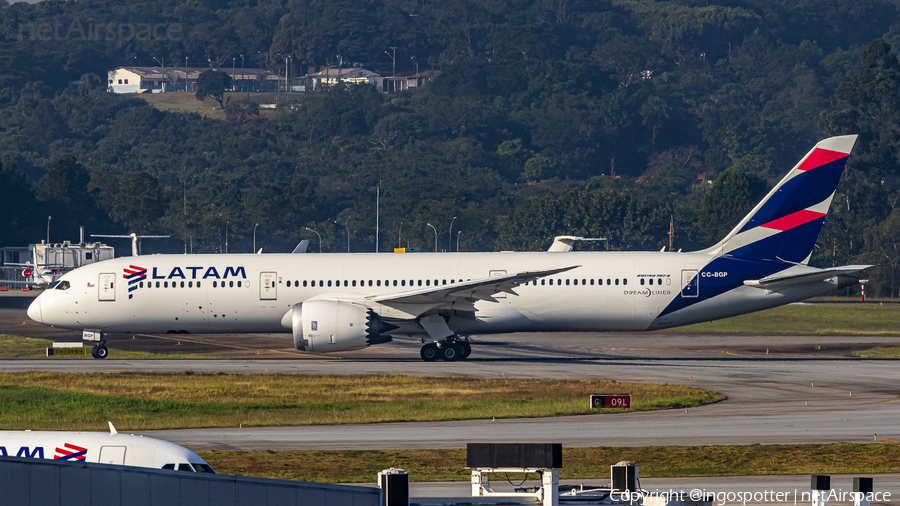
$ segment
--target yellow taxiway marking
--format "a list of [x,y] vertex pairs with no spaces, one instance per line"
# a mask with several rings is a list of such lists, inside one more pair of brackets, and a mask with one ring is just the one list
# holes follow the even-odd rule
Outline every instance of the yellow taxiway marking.
[[155,338],[167,340],[182,341],[198,344],[201,344],[238,349],[253,351],[265,351],[275,353],[280,353],[295,356],[302,356],[312,358],[317,358],[340,359],[340,357],[314,355],[308,352],[303,352],[299,351],[293,352],[279,350],[263,349],[257,349],[248,347],[211,342],[188,339],[180,337],[168,337],[155,335],[141,334],[136,334],[145,337]]

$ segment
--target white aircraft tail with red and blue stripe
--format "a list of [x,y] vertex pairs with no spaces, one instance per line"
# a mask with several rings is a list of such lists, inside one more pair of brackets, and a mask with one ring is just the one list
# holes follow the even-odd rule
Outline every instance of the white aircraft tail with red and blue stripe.
[[757,261],[777,261],[796,264],[807,264],[829,208],[847,160],[856,140],[856,134],[825,139],[818,143],[722,241],[700,253]]

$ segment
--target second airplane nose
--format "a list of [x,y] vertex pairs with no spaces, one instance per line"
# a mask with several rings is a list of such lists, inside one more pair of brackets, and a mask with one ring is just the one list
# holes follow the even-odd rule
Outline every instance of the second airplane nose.
[[29,318],[40,323],[43,323],[42,319],[41,304],[41,298],[39,295],[29,306],[27,310],[27,314]]

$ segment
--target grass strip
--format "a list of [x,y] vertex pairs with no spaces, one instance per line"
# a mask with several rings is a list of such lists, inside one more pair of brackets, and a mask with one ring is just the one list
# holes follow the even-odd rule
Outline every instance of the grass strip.
[[[608,482],[610,465],[622,460],[629,460],[640,466],[641,477],[739,476],[750,475],[883,473],[900,471],[900,446],[884,444],[840,444],[802,445],[666,446],[628,447],[564,448],[560,478],[594,480],[598,483]],[[377,472],[388,467],[399,467],[410,473],[411,481],[468,481],[471,473],[464,469],[466,452],[463,448],[440,450],[302,451],[211,451],[197,452],[220,473],[258,477],[333,483],[357,483],[374,482]],[[522,475],[511,475],[513,481],[519,481]]]
[[816,305],[794,304],[725,319],[669,329],[664,332],[671,333],[740,333],[790,335],[900,335],[900,327],[896,324],[900,319],[900,305],[860,304],[834,304]]
[[852,352],[852,355],[857,357],[864,358],[900,358],[900,347],[876,347],[864,350],[857,350]]
[[[29,358],[48,358],[56,360],[71,359],[92,359],[89,348],[84,356],[77,355],[46,357],[46,348],[52,347],[53,341],[49,340],[5,334],[0,334],[0,359]],[[117,359],[157,359],[161,358],[172,359],[195,358],[211,358],[207,356],[176,354],[167,354],[137,351],[132,351],[109,348]]]
[[69,430],[104,430],[109,419],[121,430],[216,427],[300,425],[541,417],[624,411],[620,410],[590,410],[589,394],[628,393],[632,394],[632,411],[687,408],[722,400],[726,397],[716,392],[684,386],[604,381],[494,379],[457,378],[453,379],[386,375],[340,376],[273,374],[244,375],[236,374],[151,373],[79,374],[44,372],[0,373],[0,429]]

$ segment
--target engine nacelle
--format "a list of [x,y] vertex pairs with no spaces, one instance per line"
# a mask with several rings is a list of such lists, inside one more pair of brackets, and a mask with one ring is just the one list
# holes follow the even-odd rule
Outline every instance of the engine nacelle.
[[370,345],[391,341],[390,336],[380,334],[398,327],[383,322],[374,312],[363,306],[350,303],[331,300],[313,300],[294,305],[291,311],[291,324],[294,343],[298,350],[317,352],[345,351],[363,348]]

